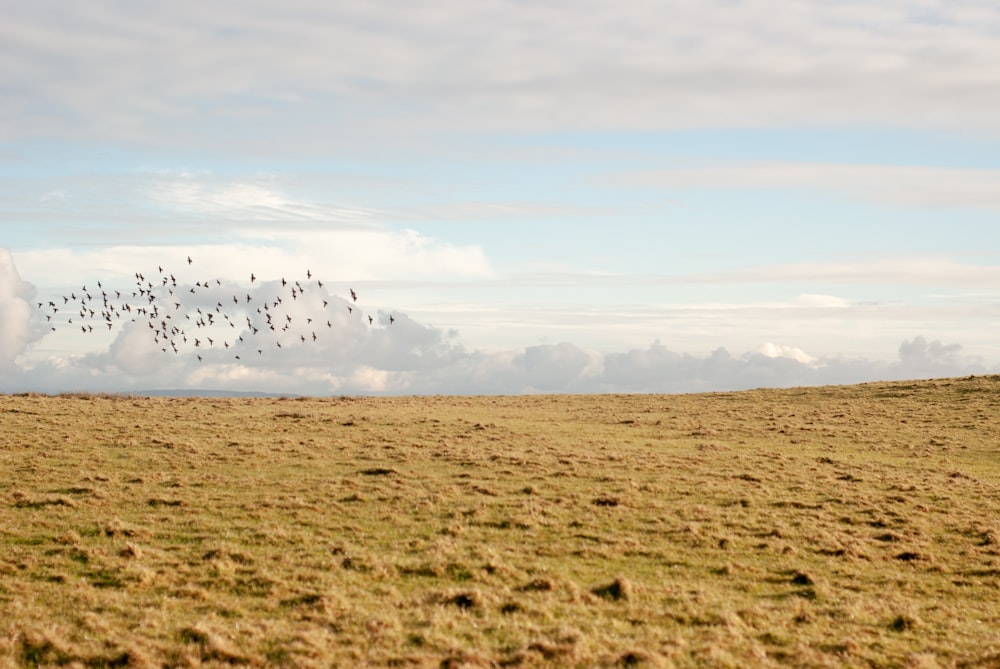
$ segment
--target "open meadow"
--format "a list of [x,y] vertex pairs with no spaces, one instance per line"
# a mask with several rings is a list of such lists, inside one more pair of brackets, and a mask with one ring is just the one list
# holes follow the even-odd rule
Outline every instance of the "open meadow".
[[1000,376],[928,381],[688,395],[225,399],[71,395],[0,395],[0,666],[339,666],[450,667],[1000,667]]

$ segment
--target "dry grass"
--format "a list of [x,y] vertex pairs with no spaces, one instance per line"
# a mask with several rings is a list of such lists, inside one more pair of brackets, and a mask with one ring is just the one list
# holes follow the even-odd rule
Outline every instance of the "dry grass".
[[152,399],[110,396],[0,396],[0,666],[346,666],[451,667],[619,666],[1000,667],[1000,378],[979,377],[940,381],[680,396],[565,396],[357,399]]

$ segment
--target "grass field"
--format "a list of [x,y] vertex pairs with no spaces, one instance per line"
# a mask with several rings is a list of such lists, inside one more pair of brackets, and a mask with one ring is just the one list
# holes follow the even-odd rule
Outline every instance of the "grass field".
[[196,666],[593,667],[1000,667],[1000,376],[918,382],[674,396],[647,395],[286,399],[184,399],[81,395],[0,397],[0,666]]

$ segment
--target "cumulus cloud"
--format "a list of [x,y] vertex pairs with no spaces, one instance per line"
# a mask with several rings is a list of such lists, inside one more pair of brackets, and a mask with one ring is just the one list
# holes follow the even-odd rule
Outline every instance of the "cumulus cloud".
[[787,358],[805,365],[813,365],[817,363],[817,358],[808,354],[801,349],[796,347],[782,345],[771,342],[767,342],[758,349],[758,352],[768,358]]
[[632,392],[675,393],[854,383],[870,381],[953,376],[997,372],[975,357],[962,355],[962,347],[918,336],[901,344],[895,361],[810,355],[797,347],[768,343],[738,356],[721,347],[704,355],[676,352],[659,342],[622,352],[600,351],[565,342],[492,352],[469,350],[454,335],[419,323],[398,312],[390,325],[385,312],[379,312],[372,329],[343,325],[315,342],[290,334],[281,352],[242,331],[248,342],[177,352],[151,345],[147,326],[134,324],[122,328],[107,351],[44,359],[3,380],[3,389],[57,392],[72,390],[127,392],[160,390],[243,391],[315,395],[348,394],[491,394]]
[[524,352],[516,357],[512,363],[516,366],[523,366],[526,381],[534,388],[543,391],[551,391],[579,384],[589,368],[594,368],[594,355],[572,344],[564,342],[554,345],[543,345],[527,347]]
[[163,353],[154,338],[150,334],[144,323],[131,321],[123,325],[118,335],[109,347],[109,352],[111,359],[118,368],[128,376],[146,376],[158,372],[164,365]]
[[11,373],[16,370],[15,360],[27,347],[30,343],[42,337],[46,329],[35,315],[31,302],[35,293],[34,287],[29,283],[22,281],[9,250],[0,247],[0,374]]
[[986,369],[982,361],[977,357],[969,357],[962,354],[963,347],[959,344],[945,344],[938,340],[929,341],[921,335],[911,340],[902,342],[899,348],[899,369],[914,377],[931,377],[948,375],[951,370],[964,367],[972,372],[981,372]]
[[[489,351],[470,349],[455,330],[442,330],[390,305],[371,302],[367,293],[329,280],[304,267],[292,276],[219,277],[184,259],[124,277],[123,273],[42,299],[41,310],[28,303],[34,287],[21,280],[9,251],[0,256],[0,334],[5,390],[95,390],[124,392],[163,389],[237,390],[307,394],[373,394],[591,392],[683,392],[834,383],[984,373],[993,369],[978,357],[966,355],[962,346],[920,336],[902,342],[894,360],[831,356],[784,341],[766,340],[742,354],[720,347],[706,354],[681,353],[658,341],[621,352],[565,341]],[[838,319],[849,303],[835,296],[808,293],[763,314],[773,327],[773,315],[798,307],[812,314],[834,313]],[[46,350],[32,345],[43,335],[49,335]]]

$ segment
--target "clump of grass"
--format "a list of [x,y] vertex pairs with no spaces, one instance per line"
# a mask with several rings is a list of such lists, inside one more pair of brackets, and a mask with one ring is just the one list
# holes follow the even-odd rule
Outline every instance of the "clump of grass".
[[917,628],[921,625],[920,619],[915,616],[904,614],[899,614],[893,618],[889,624],[889,628],[897,632],[911,631]]
[[630,581],[623,577],[617,577],[611,583],[593,588],[591,592],[599,597],[614,601],[623,600],[627,601],[634,596],[634,587]]
[[32,630],[21,632],[19,641],[18,660],[26,666],[63,665],[70,663],[73,659],[70,653],[66,650],[64,642],[56,637],[52,631]]
[[804,572],[798,571],[793,576],[791,579],[792,583],[797,585],[812,586],[816,584],[816,579],[812,576]]
[[398,474],[397,470],[392,468],[378,467],[372,467],[374,468],[363,469],[360,473],[366,476],[388,476]]
[[462,609],[468,609],[481,608],[483,605],[483,597],[478,591],[472,590],[467,591],[463,591],[447,595],[442,600],[443,603]]
[[537,578],[519,587],[518,589],[523,592],[550,592],[556,589],[555,583],[551,579],[545,578]]
[[178,634],[180,641],[185,644],[196,646],[197,650],[197,656],[200,661],[217,661],[229,664],[247,664],[252,662],[251,658],[239,651],[233,643],[222,636],[200,625],[181,628]]

